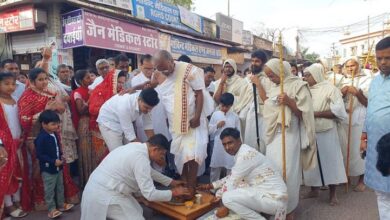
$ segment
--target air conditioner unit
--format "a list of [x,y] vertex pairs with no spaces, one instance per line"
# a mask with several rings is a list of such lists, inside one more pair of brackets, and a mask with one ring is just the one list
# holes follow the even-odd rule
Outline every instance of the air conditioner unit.
[[39,9],[35,9],[34,13],[36,26],[40,26],[47,25],[47,12],[45,10]]

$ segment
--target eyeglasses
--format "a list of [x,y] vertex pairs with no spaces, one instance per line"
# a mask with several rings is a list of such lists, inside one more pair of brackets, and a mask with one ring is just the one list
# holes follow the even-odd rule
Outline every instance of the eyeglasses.
[[97,68],[100,70],[109,69],[109,66],[104,66],[102,67]]

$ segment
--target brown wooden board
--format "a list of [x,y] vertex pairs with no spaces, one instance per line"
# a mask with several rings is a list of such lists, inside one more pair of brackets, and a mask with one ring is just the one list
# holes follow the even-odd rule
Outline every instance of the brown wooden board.
[[203,192],[198,192],[203,195],[202,196],[202,204],[199,205],[195,203],[191,209],[189,209],[183,205],[181,206],[176,205],[172,205],[166,202],[149,202],[149,207],[158,212],[166,215],[174,219],[181,220],[194,220],[199,217],[203,215],[216,207],[219,204],[212,204],[211,202],[214,198],[215,197],[211,194]]

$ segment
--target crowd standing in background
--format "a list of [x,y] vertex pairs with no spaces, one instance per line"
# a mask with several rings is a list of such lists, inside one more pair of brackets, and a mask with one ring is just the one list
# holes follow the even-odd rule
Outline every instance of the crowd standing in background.
[[[168,51],[142,55],[139,70],[129,72],[129,58],[122,53],[114,57],[98,59],[93,67],[86,69],[76,69],[64,64],[58,65],[54,75],[50,70],[51,51],[48,47],[42,50],[42,57],[27,74],[20,71],[19,63],[9,59],[1,61],[0,70],[0,220],[7,217],[22,218],[34,210],[48,210],[48,218],[56,218],[81,202],[82,219],[144,219],[138,201],[166,201],[192,198],[197,189],[215,191],[219,205],[217,216],[224,217],[234,213],[244,219],[265,219],[264,215],[273,215],[277,219],[293,219],[300,198],[318,198],[322,188],[329,189],[329,204],[336,207],[339,203],[336,193],[336,187],[347,184],[350,177],[357,177],[358,181],[353,190],[363,192],[368,187],[376,191],[380,219],[390,219],[390,77],[390,36],[377,42],[375,52],[379,72],[374,73],[364,68],[354,56],[329,69],[321,62],[296,64],[269,57],[261,50],[252,52],[250,68],[239,70],[234,59],[228,59],[223,62],[220,78],[212,66],[200,68],[193,64],[189,56],[183,55],[176,61]],[[209,174],[210,184],[198,184],[198,176]],[[152,181],[174,188],[168,190],[157,190]],[[300,185],[310,186],[312,191],[300,196]],[[285,152],[281,148],[285,142]]]

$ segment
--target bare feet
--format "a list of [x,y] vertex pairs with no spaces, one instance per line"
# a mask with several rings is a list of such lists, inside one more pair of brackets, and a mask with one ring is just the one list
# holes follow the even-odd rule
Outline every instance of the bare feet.
[[358,184],[354,189],[355,192],[364,192],[366,187],[364,183],[361,182],[359,183]]
[[223,218],[229,215],[229,209],[224,206],[222,206],[218,208],[216,214],[217,217],[219,218]]
[[305,195],[302,196],[302,199],[316,198],[319,197],[319,191],[317,190],[311,190],[310,192]]
[[286,220],[294,220],[295,215],[294,211],[289,213],[286,215]]
[[339,204],[339,202],[336,196],[330,198],[330,203],[329,201],[330,206],[335,206]]

